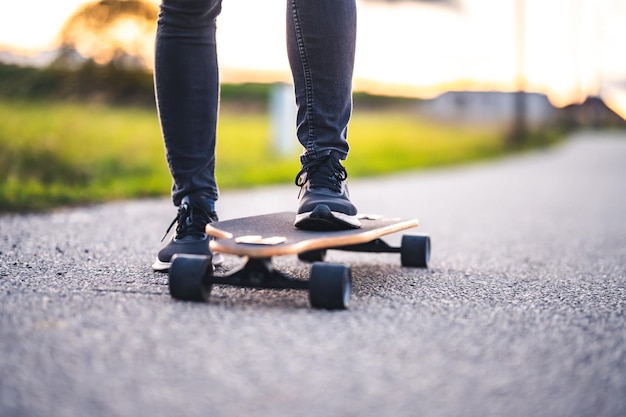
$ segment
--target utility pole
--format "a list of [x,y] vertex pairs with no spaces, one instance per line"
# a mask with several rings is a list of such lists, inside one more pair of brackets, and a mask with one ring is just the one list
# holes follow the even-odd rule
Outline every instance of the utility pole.
[[512,147],[517,147],[521,146],[527,135],[527,111],[526,88],[527,90],[525,63],[526,53],[525,48],[526,44],[525,40],[526,36],[526,13],[525,0],[516,0],[515,7],[515,38],[516,60],[515,88],[513,108],[513,122],[512,129],[508,138],[508,145]]

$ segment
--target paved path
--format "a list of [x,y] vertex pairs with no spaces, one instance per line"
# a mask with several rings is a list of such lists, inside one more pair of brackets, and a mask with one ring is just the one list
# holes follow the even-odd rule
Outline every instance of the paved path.
[[[355,283],[351,310],[342,313],[309,310],[306,293],[215,288],[210,304],[175,302],[168,295],[166,276],[148,271],[163,231],[175,213],[166,200],[127,202],[36,215],[0,217],[0,416],[14,416],[315,416],[625,416],[626,408],[626,134],[581,134],[556,149],[468,167],[351,182],[353,198],[362,211],[421,217],[423,231],[433,238],[432,267],[428,270],[401,269],[397,256],[331,253],[329,259],[351,264]],[[297,188],[290,186],[224,194],[219,207],[223,218],[295,207]],[[304,278],[308,269],[294,257],[279,259],[280,267]],[[238,262],[228,257],[228,266]]]

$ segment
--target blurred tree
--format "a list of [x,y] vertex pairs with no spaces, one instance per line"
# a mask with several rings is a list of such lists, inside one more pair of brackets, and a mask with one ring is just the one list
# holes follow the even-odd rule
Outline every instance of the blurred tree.
[[151,66],[154,44],[155,23],[158,13],[158,8],[154,3],[142,0],[101,0],[81,6],[68,20],[63,27],[59,36],[61,43],[60,53],[55,65],[59,66],[72,67],[80,66],[81,57],[94,61],[99,64],[110,64],[121,69],[131,69],[146,68]]

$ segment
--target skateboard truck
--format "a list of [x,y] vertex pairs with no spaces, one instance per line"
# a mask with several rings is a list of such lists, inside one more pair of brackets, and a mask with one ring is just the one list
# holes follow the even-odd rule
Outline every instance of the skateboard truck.
[[270,258],[249,258],[242,266],[223,275],[213,275],[210,280],[212,284],[263,289],[290,289],[309,290],[308,282],[295,279],[274,268]]

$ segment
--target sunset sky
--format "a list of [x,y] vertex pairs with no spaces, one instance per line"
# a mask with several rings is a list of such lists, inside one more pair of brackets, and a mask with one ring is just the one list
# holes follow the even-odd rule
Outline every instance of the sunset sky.
[[[515,89],[520,62],[527,91],[546,93],[555,105],[560,106],[583,100],[588,95],[600,95],[615,109],[626,117],[626,55],[623,44],[626,39],[626,0],[456,0],[453,6],[405,1],[389,3],[370,0],[360,0],[355,88],[391,94],[405,94],[423,97],[431,97],[444,91],[461,89],[509,91]],[[218,46],[223,80],[232,81],[261,77],[265,80],[289,79],[284,33],[284,0],[223,0],[223,12],[218,21],[219,31]],[[10,4],[0,16],[0,50],[11,50],[29,54],[55,47],[58,34],[64,22],[86,0],[22,0]],[[522,62],[517,48],[519,33],[523,35]],[[525,18],[519,26],[519,5],[523,8]],[[148,40],[147,51],[153,47]]]

